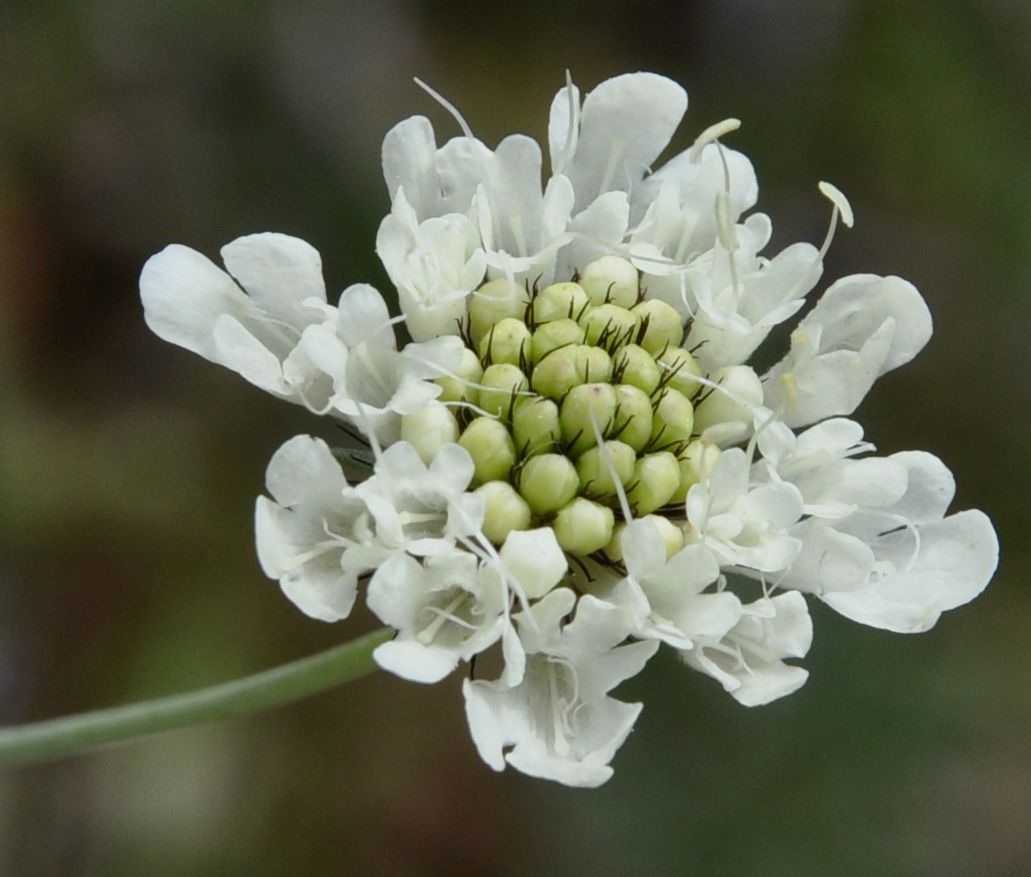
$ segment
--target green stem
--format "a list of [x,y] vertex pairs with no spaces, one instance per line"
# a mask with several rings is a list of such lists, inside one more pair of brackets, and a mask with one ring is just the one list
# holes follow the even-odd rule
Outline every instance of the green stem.
[[371,656],[376,646],[389,639],[394,631],[384,628],[312,656],[241,679],[187,693],[23,725],[0,729],[0,764],[50,760],[101,745],[125,741],[159,732],[248,714],[281,706],[363,676],[377,668]]

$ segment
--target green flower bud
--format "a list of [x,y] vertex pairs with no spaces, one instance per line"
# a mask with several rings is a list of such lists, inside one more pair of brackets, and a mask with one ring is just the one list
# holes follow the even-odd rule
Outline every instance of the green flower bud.
[[581,454],[576,464],[582,493],[595,498],[606,499],[617,496],[617,487],[611,475],[614,469],[620,485],[626,485],[632,478],[636,457],[636,453],[633,448],[621,441],[606,441],[601,448],[596,446],[589,448]]
[[505,363],[518,366],[529,359],[531,332],[521,320],[509,316],[498,321],[484,334],[479,343],[479,352],[481,359],[487,362],[497,364]]
[[626,384],[620,384],[615,387],[617,408],[609,435],[629,445],[637,451],[642,450],[650,439],[652,430],[652,403],[648,395],[638,387]]
[[507,481],[491,481],[476,489],[474,493],[483,497],[485,502],[485,514],[482,531],[491,542],[500,545],[511,531],[529,529],[531,521],[531,512],[527,503]]
[[701,440],[694,440],[680,455],[678,461],[680,472],[680,485],[670,501],[679,503],[684,501],[690,488],[709,476],[721,452],[717,446]]
[[524,397],[516,402],[512,415],[512,432],[516,447],[520,455],[526,457],[554,450],[561,438],[561,434],[558,405],[550,399],[539,397]]
[[636,463],[628,495],[628,499],[636,516],[647,514],[667,504],[675,493],[679,486],[679,468],[677,458],[670,452],[656,452],[639,458]]
[[581,344],[584,339],[584,331],[575,320],[567,318],[561,318],[540,325],[533,331],[531,347],[531,357],[534,362],[541,360],[550,352],[561,347]]
[[752,406],[761,405],[764,397],[761,381],[753,370],[745,365],[725,367],[712,374],[711,379],[719,385],[720,389],[707,389],[695,411],[695,429],[712,443],[734,442],[744,437],[750,430],[753,418]]
[[435,379],[442,388],[442,392],[438,398],[441,401],[454,401],[475,402],[477,395],[476,388],[470,385],[479,383],[483,373],[483,369],[479,359],[473,351],[463,347],[460,361],[453,374]]
[[604,256],[587,265],[583,270],[578,281],[585,291],[592,304],[599,305],[609,302],[628,309],[637,302],[639,293],[638,272],[629,261],[615,256]]
[[661,372],[663,385],[677,390],[690,400],[694,397],[703,386],[693,378],[703,375],[703,370],[691,353],[683,348],[673,347],[666,350],[658,359]]
[[468,297],[468,310],[470,322],[470,331],[473,341],[477,344],[493,324],[506,317],[522,319],[529,299],[528,293],[522,285],[503,277],[485,283]]
[[533,319],[536,324],[542,324],[554,320],[566,318],[577,320],[590,304],[587,294],[579,284],[571,282],[554,283],[540,291],[533,300]]
[[[671,521],[663,516],[653,515],[646,515],[640,519],[652,522],[659,530],[664,546],[667,561],[683,547],[684,535],[681,529]],[[613,537],[604,550],[606,557],[615,562],[623,561],[623,555],[622,536],[627,527],[626,523],[620,523],[614,528]]]
[[513,399],[519,398],[519,392],[527,390],[528,384],[526,377],[516,366],[505,363],[489,365],[481,377],[478,401],[479,407],[491,414],[506,418],[510,416]]
[[568,451],[574,458],[588,448],[598,445],[592,421],[597,424],[598,429],[603,435],[610,424],[615,413],[617,401],[615,389],[608,383],[591,383],[574,386],[564,397],[561,406],[560,420],[563,440],[569,445]]
[[611,376],[611,358],[603,349],[583,345],[575,345],[556,349],[539,360],[532,371],[531,384],[534,391],[551,398],[561,399],[572,387],[590,381],[608,381]]
[[584,345],[580,345],[575,348],[576,363],[581,383],[588,382],[607,382],[611,379],[612,369],[611,358],[607,352],[601,348]]
[[575,554],[586,555],[602,549],[611,541],[614,524],[613,510],[581,497],[571,502],[559,511],[552,525],[557,540],[562,549]]
[[570,389],[581,382],[577,368],[577,346],[568,346],[555,349],[539,360],[534,367],[531,374],[531,385],[535,391],[545,396],[556,399],[560,398]]
[[470,453],[475,467],[475,483],[482,484],[497,480],[507,480],[516,460],[515,447],[509,432],[501,422],[488,417],[478,417],[472,421],[459,438],[458,443]]
[[661,375],[659,367],[652,356],[640,346],[635,344],[628,344],[613,355],[613,376],[621,383],[637,387],[650,396],[659,384]]
[[637,342],[649,353],[656,354],[666,349],[679,346],[684,336],[682,317],[672,306],[658,299],[648,299],[634,306],[631,311],[638,319],[643,331]]
[[611,350],[617,346],[632,341],[638,329],[639,321],[633,312],[622,307],[612,304],[604,304],[590,310],[580,322],[584,326],[586,343],[599,345]]
[[664,388],[653,410],[653,421],[650,445],[657,449],[669,449],[669,445],[685,443],[691,439],[694,423],[694,410],[692,404],[682,393],[670,388]]
[[564,456],[553,453],[544,453],[530,458],[525,461],[519,474],[519,491],[536,515],[546,515],[557,511],[568,503],[576,496],[579,486],[579,481],[575,466]]
[[410,414],[404,415],[401,419],[401,439],[410,443],[424,462],[429,464],[443,444],[457,442],[459,435],[459,427],[456,417],[448,407],[440,404],[430,404]]

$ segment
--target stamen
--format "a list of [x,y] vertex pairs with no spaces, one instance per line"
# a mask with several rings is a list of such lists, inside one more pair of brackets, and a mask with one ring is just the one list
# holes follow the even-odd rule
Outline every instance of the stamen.
[[705,129],[696,139],[689,152],[689,158],[692,163],[700,163],[702,152],[706,146],[724,136],[740,128],[742,123],[737,118],[729,118],[712,125]]
[[829,183],[821,181],[818,185],[819,190],[833,205],[832,215],[829,227],[820,251],[821,260],[825,257],[833,240],[839,216],[848,229],[854,226],[854,215],[849,201],[841,191]]
[[457,122],[465,137],[469,139],[475,139],[468,124],[456,107],[431,87],[416,76],[413,81],[442,106]]
[[573,85],[570,71],[566,69],[566,88],[568,100],[568,118],[566,138],[557,166],[553,170],[553,175],[562,174],[567,163],[571,157],[571,150],[577,122],[577,100],[573,90]]
[[920,553],[921,547],[921,537],[919,528],[912,520],[896,513],[885,513],[888,518],[898,523],[912,534],[914,542],[914,549],[905,567],[905,571],[908,571],[913,565]]
[[433,621],[417,634],[416,639],[424,645],[428,645],[447,621],[454,621],[472,630],[473,626],[456,618],[452,613],[471,595],[463,589],[443,610],[437,607],[426,607],[427,610],[436,615]]

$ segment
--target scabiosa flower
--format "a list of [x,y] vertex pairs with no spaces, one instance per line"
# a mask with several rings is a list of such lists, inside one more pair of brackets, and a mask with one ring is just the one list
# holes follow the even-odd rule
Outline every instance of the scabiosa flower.
[[[753,209],[759,192],[751,163],[721,142],[740,125],[734,118],[707,127],[691,147],[652,171],[687,110],[686,92],[665,77],[641,72],[610,79],[583,97],[569,80],[552,102],[548,130],[551,176],[542,179],[543,150],[522,134],[489,148],[445,100],[463,132],[440,146],[426,118],[406,119],[386,134],[382,159],[391,206],[375,245],[398,295],[402,316],[392,318],[376,289],[351,286],[335,306],[327,302],[317,253],[300,240],[271,234],[244,237],[222,250],[228,275],[194,251],[175,245],[149,260],[140,281],[147,322],[160,336],[239,372],[258,387],[357,427],[367,449],[332,449],[306,435],[289,440],[269,464],[267,497],[257,499],[257,545],[263,569],[304,613],[327,622],[346,618],[363,583],[368,606],[398,634],[374,652],[380,667],[416,682],[435,683],[468,662],[463,690],[473,741],[486,763],[577,786],[599,785],[642,708],[610,696],[664,643],[746,706],[768,703],[801,687],[813,631],[804,595],[811,594],[854,621],[899,632],[920,632],[982,591],[996,568],[998,547],[992,524],[980,510],[947,514],[955,486],[945,465],[925,451],[878,456],[851,415],[879,376],[911,360],[931,337],[931,317],[917,289],[900,278],[857,275],[833,282],[798,325],[783,360],[761,375],[748,361],[773,328],[800,312],[819,280],[836,225],[853,225],[851,206],[835,186],[819,184],[832,206],[831,228],[821,247],[802,242],[765,256],[772,221]],[[347,483],[339,459],[370,462],[361,483]],[[485,678],[474,658],[496,651],[497,678]],[[414,340],[398,349],[393,326],[401,320]]]

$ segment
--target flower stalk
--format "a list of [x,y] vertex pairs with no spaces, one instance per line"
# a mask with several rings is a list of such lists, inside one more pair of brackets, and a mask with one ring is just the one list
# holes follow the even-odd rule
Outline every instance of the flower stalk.
[[157,733],[246,715],[279,707],[359,678],[378,668],[372,657],[373,650],[394,635],[390,628],[382,628],[351,641],[316,654],[240,679],[186,693],[148,700],[137,703],[0,729],[0,765],[52,760],[104,745],[127,742]]

